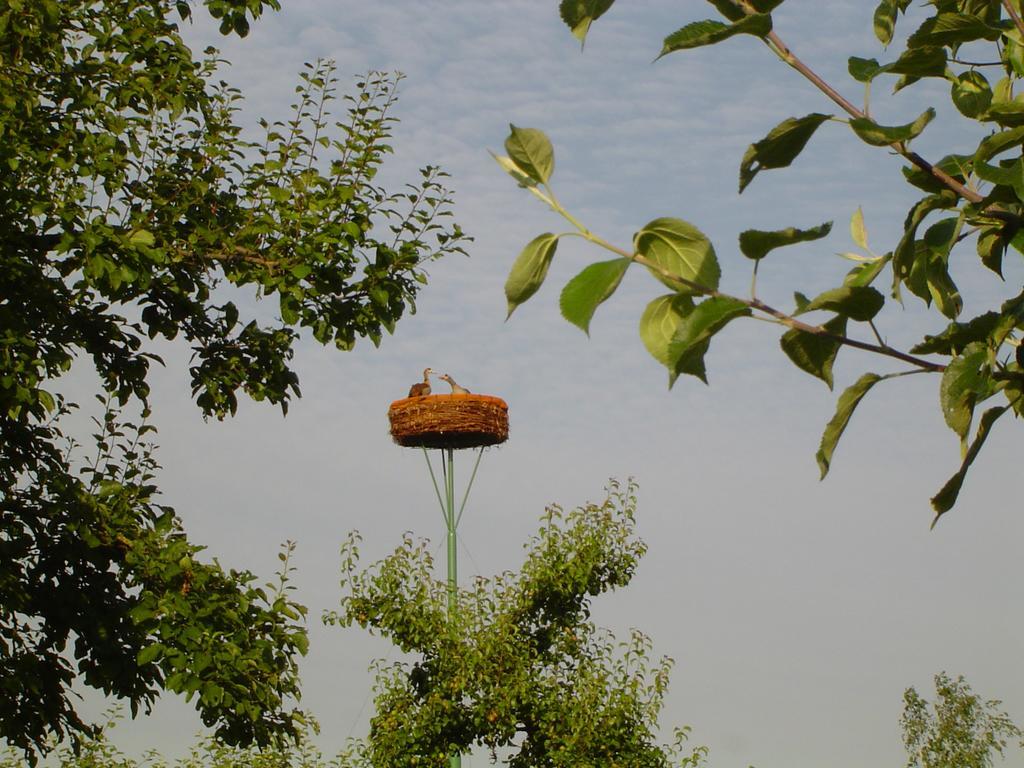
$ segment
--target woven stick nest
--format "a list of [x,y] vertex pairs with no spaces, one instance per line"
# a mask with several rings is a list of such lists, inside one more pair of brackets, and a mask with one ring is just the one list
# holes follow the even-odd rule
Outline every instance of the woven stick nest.
[[441,394],[421,397],[411,397],[395,401],[390,405],[388,413],[392,437],[397,444],[406,447],[449,448],[457,449],[495,445],[505,442],[508,436],[508,406],[502,398],[475,394]]

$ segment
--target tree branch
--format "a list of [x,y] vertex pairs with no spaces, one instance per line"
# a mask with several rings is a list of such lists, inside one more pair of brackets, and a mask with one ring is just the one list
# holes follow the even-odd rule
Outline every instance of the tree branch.
[[1002,4],[1008,13],[1020,33],[1024,36],[1024,22],[1013,6],[1011,0],[1002,0]]
[[744,298],[721,292],[675,274],[640,254],[627,251],[617,247],[585,230],[582,235],[596,244],[646,267],[670,281],[675,282],[701,295],[724,298],[742,303],[751,309],[764,313],[787,327],[848,346],[900,360],[924,371],[935,372],[944,372],[947,366],[905,353],[883,344],[875,344],[854,339],[847,336],[833,333],[821,326],[806,323],[771,306],[756,298]]
[[[787,44],[773,31],[766,36],[765,41],[769,48],[784,62],[800,73],[831,100],[852,117],[859,119],[871,119],[866,113],[855,106],[794,54]],[[962,198],[973,203],[979,203],[985,198],[977,192],[972,190],[906,147],[902,141],[890,145],[896,152],[915,165],[938,180]],[[757,12],[746,0],[739,0],[743,10],[749,15]],[[1009,0],[1002,0],[1009,7]],[[1021,20],[1017,16],[1018,26]]]

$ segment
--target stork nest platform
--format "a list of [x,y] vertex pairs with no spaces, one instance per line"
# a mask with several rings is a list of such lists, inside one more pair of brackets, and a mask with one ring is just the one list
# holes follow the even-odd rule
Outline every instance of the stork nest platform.
[[474,394],[437,394],[394,401],[389,408],[388,414],[392,438],[397,444],[406,447],[447,448],[459,449],[497,445],[508,439],[508,407],[506,402],[498,397]]

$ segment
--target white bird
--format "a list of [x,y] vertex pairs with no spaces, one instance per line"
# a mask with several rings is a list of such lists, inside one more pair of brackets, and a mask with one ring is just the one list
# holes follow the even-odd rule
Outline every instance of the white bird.
[[446,382],[450,385],[452,394],[470,394],[470,390],[463,387],[456,383],[454,379],[448,374],[443,374],[437,377]]
[[429,376],[435,372],[429,367],[423,370],[423,382],[418,382],[412,385],[409,391],[409,397],[420,397],[429,395],[431,392],[431,386]]

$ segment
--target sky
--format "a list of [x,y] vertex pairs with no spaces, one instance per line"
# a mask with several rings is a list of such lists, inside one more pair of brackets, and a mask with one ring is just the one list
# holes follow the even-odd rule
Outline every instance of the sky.
[[[938,409],[938,376],[914,376],[880,384],[860,406],[834,457],[831,475],[820,483],[814,454],[839,392],[864,372],[896,370],[870,354],[844,349],[836,364],[836,391],[795,369],[778,349],[776,326],[737,321],[716,339],[707,357],[709,385],[684,377],[669,391],[666,372],[643,348],[636,330],[644,305],[664,290],[646,274],[634,270],[594,318],[589,338],[558,316],[559,287],[590,262],[609,257],[581,242],[563,241],[544,288],[507,321],[502,287],[513,258],[533,236],[565,226],[500,170],[487,152],[500,151],[510,123],[545,130],[556,147],[555,193],[570,211],[604,238],[625,246],[645,222],[664,215],[684,218],[708,233],[722,262],[724,291],[748,292],[751,265],[736,248],[739,231],[836,222],[829,239],[772,254],[758,275],[759,296],[787,308],[795,289],[810,295],[838,284],[849,265],[834,254],[852,249],[847,222],[862,207],[874,251],[891,250],[914,198],[890,152],[864,147],[840,124],[825,125],[791,169],[764,172],[740,197],[736,174],[745,148],[786,117],[834,109],[828,101],[751,37],[654,61],[665,34],[712,13],[705,2],[619,2],[593,28],[583,51],[558,18],[556,0],[377,0],[291,0],[253,25],[248,39],[222,38],[200,12],[183,32],[195,51],[216,44],[230,63],[221,76],[246,94],[242,121],[285,119],[302,63],[332,57],[345,84],[368,70],[403,71],[392,156],[380,178],[396,188],[428,163],[450,172],[455,218],[474,239],[468,252],[433,265],[416,309],[377,350],[366,341],[345,354],[304,339],[295,356],[303,394],[285,418],[270,406],[243,402],[235,419],[205,423],[188,395],[188,350],[168,344],[158,350],[169,363],[152,381],[164,502],[176,508],[190,534],[226,565],[272,577],[280,543],[296,541],[297,597],[310,608],[311,651],[303,663],[304,706],[321,721],[324,752],[367,732],[372,658],[398,658],[388,644],[360,630],[321,626],[320,614],[338,605],[339,544],[351,528],[361,531],[365,563],[387,554],[407,530],[441,544],[443,527],[422,453],[398,448],[388,437],[387,409],[429,365],[510,404],[510,440],[485,454],[459,531],[462,578],[516,568],[547,503],[570,507],[601,498],[609,477],[639,481],[638,533],[650,547],[631,586],[595,602],[594,620],[622,635],[637,626],[676,662],[662,726],[691,725],[693,742],[710,746],[712,766],[861,768],[905,764],[898,725],[907,686],[929,697],[934,673],[963,674],[983,697],[1000,699],[1017,722],[1024,722],[1022,517],[1019,496],[1019,423],[1000,423],[970,474],[958,505],[933,531],[928,500],[959,466],[959,447]],[[796,53],[856,102],[863,91],[845,72],[847,56],[886,57],[871,32],[870,3],[846,1],[789,0],[775,12],[775,29]],[[928,83],[891,98],[879,87],[872,109],[881,123],[907,123],[932,104],[941,115],[914,147],[931,159],[971,147],[971,125],[949,114],[945,89]],[[116,742],[130,753],[154,747],[173,757],[201,727],[190,706],[167,695],[151,715],[116,729]],[[968,248],[955,269],[971,316],[1018,290],[1024,268],[1008,261],[1005,286],[979,272]],[[891,345],[904,348],[945,324],[910,301],[905,310],[888,308],[878,324]],[[462,481],[473,465],[468,453],[456,462]],[[483,753],[464,758],[466,767],[489,764]],[[1024,766],[1019,752],[1005,765]]]

